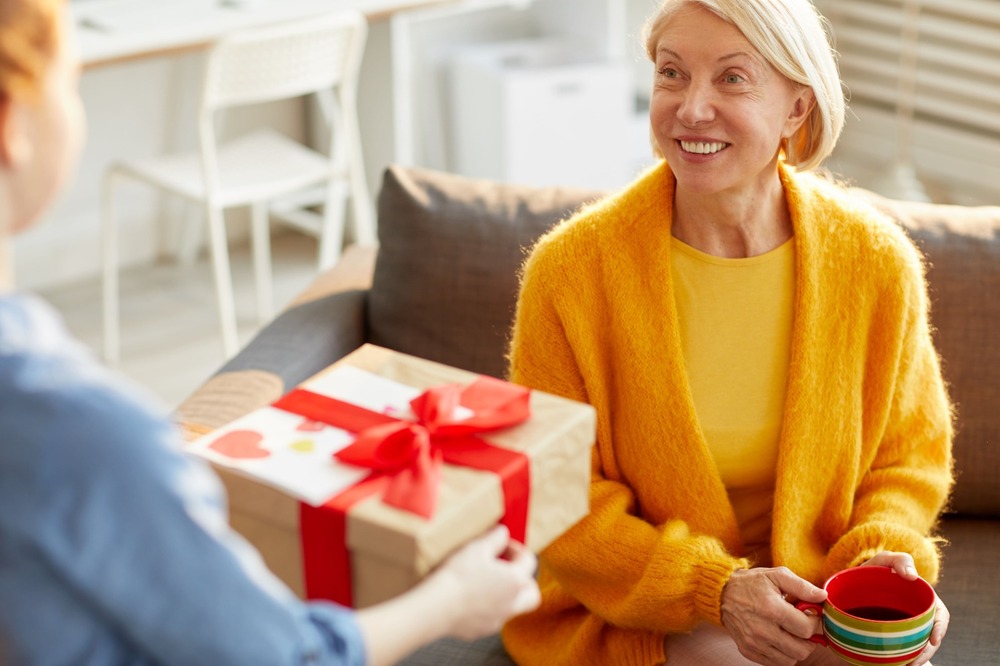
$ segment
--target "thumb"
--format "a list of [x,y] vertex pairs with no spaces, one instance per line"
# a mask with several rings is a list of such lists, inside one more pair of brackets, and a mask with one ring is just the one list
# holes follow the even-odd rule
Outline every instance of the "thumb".
[[498,557],[506,551],[510,540],[509,532],[507,527],[503,525],[497,525],[478,539],[491,555]]
[[818,603],[823,602],[827,596],[827,591],[814,585],[808,581],[797,576],[792,576],[788,579],[783,581],[782,592],[793,598],[803,601]]
[[520,572],[527,578],[532,578],[535,576],[537,567],[537,559],[533,553],[522,544],[516,541],[511,540],[504,554],[504,557],[514,569]]

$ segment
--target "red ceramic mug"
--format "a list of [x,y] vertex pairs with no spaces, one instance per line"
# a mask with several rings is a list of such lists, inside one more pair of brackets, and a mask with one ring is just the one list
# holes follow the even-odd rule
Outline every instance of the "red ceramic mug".
[[842,571],[829,578],[824,586],[828,596],[823,605],[801,602],[795,606],[801,610],[812,610],[822,616],[823,633],[815,635],[812,640],[833,649],[843,661],[858,666],[901,666],[914,660],[928,643],[934,622],[936,599],[933,588],[923,579],[908,580],[896,574],[889,566],[861,566]]

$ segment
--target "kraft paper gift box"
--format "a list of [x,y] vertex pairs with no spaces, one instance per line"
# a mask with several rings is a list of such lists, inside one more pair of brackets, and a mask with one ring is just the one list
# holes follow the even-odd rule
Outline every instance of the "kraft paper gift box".
[[[189,450],[210,460],[228,489],[231,525],[260,551],[268,567],[296,593],[305,598],[328,598],[360,608],[395,596],[414,585],[454,550],[504,518],[519,477],[503,482],[499,473],[446,462],[441,466],[436,509],[429,518],[386,504],[381,490],[349,506],[339,519],[328,509],[361,488],[371,471],[336,461],[332,454],[354,441],[357,434],[317,422],[312,416],[276,408],[298,392],[294,391],[274,405],[256,411],[194,441]],[[591,406],[532,390],[528,398],[530,417],[518,425],[475,435],[493,448],[527,463],[528,488],[515,488],[522,494],[527,491],[523,542],[537,553],[588,512],[591,452],[595,436],[595,413]],[[469,386],[482,378],[476,374],[367,344],[299,386],[308,395],[335,399],[401,420],[416,419],[407,403],[429,388],[450,384]],[[315,548],[318,542],[332,551]]]

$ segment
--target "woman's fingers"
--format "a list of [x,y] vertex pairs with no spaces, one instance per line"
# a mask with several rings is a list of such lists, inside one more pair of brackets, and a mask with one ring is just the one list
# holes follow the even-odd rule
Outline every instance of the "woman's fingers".
[[[935,619],[928,644],[910,666],[926,666],[930,665],[930,660],[940,647],[950,623],[950,613],[940,598],[936,596],[935,601],[936,608]],[[877,554],[861,566],[889,566],[898,574],[907,579],[912,580],[917,578],[917,574],[912,557],[909,554],[889,551],[884,551]]]
[[790,570],[784,567],[780,567],[772,570],[775,583],[782,593],[788,598],[815,603],[822,603],[827,598],[827,592],[823,589],[796,575]]
[[936,599],[936,606],[935,621],[930,638],[930,643],[935,646],[940,645],[947,631],[950,621],[950,612],[938,596]]
[[860,566],[886,566],[891,568],[899,575],[909,580],[915,580],[918,575],[912,556],[907,553],[887,551],[882,551]]
[[817,646],[807,640],[815,631],[816,619],[807,616],[786,601],[786,597],[806,598],[811,601],[823,601],[826,592],[814,586],[783,568],[742,570],[733,574],[723,591],[722,620],[743,656],[760,663],[792,665],[808,657]]
[[939,597],[936,600],[936,607],[935,620],[928,645],[913,663],[913,666],[926,666],[930,664],[930,660],[939,648],[947,631],[950,621],[950,613]]

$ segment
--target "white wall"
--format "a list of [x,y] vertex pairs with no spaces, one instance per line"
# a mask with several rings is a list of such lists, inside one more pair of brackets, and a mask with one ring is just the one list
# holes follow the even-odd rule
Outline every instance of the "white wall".
[[358,106],[366,174],[371,195],[377,197],[381,184],[383,171],[393,161],[394,146],[392,79],[390,51],[390,26],[388,21],[370,23],[369,35],[360,78]]

